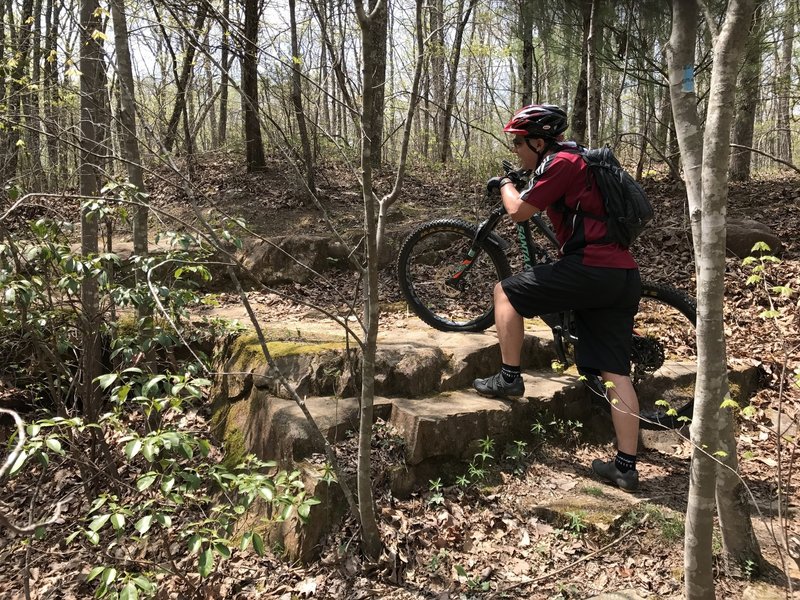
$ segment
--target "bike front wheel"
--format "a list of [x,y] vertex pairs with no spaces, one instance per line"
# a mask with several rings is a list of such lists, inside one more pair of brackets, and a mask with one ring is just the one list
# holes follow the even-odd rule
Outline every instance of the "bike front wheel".
[[510,266],[495,236],[482,243],[475,242],[477,228],[471,224],[457,219],[443,219],[426,223],[413,230],[402,244],[398,258],[398,274],[400,290],[414,313],[427,324],[441,331],[466,332],[481,332],[494,323],[493,297],[494,285],[511,274]]
[[632,348],[632,366],[631,377],[639,399],[641,427],[645,429],[678,428],[688,423],[692,417],[697,365],[695,325],[696,321],[696,303],[690,296],[676,289],[666,285],[643,282],[640,304],[635,320]]

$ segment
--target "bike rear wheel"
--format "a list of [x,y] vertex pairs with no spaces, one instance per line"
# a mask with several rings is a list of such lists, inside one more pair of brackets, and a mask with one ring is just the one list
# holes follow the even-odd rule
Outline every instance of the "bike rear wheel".
[[688,423],[692,416],[697,364],[695,329],[696,321],[696,303],[691,297],[681,291],[666,285],[643,282],[642,287],[643,291],[638,313],[635,319],[631,377],[639,399],[640,409],[640,426],[644,429],[678,428]]
[[[413,312],[427,324],[441,331],[466,332],[481,332],[494,324],[493,295],[494,285],[511,274],[510,266],[496,239],[492,238],[481,244],[474,243],[477,228],[471,224],[457,219],[445,219],[428,222],[415,229],[402,244],[398,258],[398,278],[401,291]],[[466,264],[470,248],[478,250],[471,263],[458,278],[453,278]]]

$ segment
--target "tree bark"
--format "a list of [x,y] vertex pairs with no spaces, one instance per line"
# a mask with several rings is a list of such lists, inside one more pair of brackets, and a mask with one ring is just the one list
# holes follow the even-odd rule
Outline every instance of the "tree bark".
[[40,104],[41,74],[41,26],[42,0],[35,0],[33,10],[32,41],[31,81],[34,85],[30,86],[25,96],[26,114],[27,149],[30,162],[30,189],[34,191],[40,191],[44,188],[43,183],[43,166],[41,158],[41,125]]
[[387,60],[388,11],[387,0],[370,0],[369,5],[374,12],[369,29],[372,39],[371,44],[374,54],[374,93],[373,97],[375,119],[375,129],[370,141],[371,146],[370,153],[373,168],[379,168],[382,164],[384,121],[383,116],[386,109],[385,104],[386,74]]
[[228,105],[229,83],[229,70],[231,63],[229,59],[230,49],[230,0],[223,0],[222,11],[222,18],[220,25],[223,30],[221,46],[221,61],[222,68],[220,79],[219,118],[217,139],[220,146],[225,146],[227,139]]
[[260,14],[258,8],[258,0],[244,0],[245,13],[242,67],[242,83],[241,88],[243,112],[247,170],[250,172],[263,169],[266,164],[259,117],[258,78],[257,66],[258,62],[258,26]]
[[[193,70],[196,48],[187,35],[184,44],[185,54],[180,75],[176,82],[176,99],[164,139],[164,146],[167,151],[171,151],[174,145],[179,124],[183,115],[185,125],[188,118],[186,111],[187,88]],[[204,1],[199,4],[193,27],[194,32],[200,32],[204,25],[209,3]],[[191,144],[189,139],[186,144]]]
[[289,8],[292,56],[292,79],[291,96],[294,113],[298,126],[303,156],[308,191],[311,195],[316,194],[314,157],[312,152],[305,114],[303,108],[300,66],[302,62],[298,41],[296,15],[295,0],[289,0]]
[[58,55],[57,50],[61,2],[54,0],[48,0],[46,6],[45,59],[44,66],[45,124],[48,165],[47,173],[48,189],[55,190],[60,179],[61,159],[59,145],[60,134],[57,126],[60,100],[60,89],[58,85]]
[[[738,90],[736,98],[736,113],[732,137],[734,143],[745,146],[752,147],[753,141],[755,118],[759,100],[759,86],[761,70],[761,45],[763,38],[761,27],[763,19],[763,7],[764,1],[760,0],[756,6],[746,48],[746,52],[743,65],[739,77]],[[741,149],[733,149],[731,155],[729,173],[730,179],[734,181],[746,181],[750,179],[751,165],[751,152]]]
[[371,448],[374,402],[375,362],[380,309],[378,294],[378,267],[377,220],[372,175],[371,140],[378,127],[375,111],[374,90],[377,83],[376,72],[379,68],[372,43],[374,34],[369,30],[373,26],[372,15],[365,14],[362,0],[355,1],[362,37],[362,97],[361,126],[362,130],[361,161],[365,225],[366,262],[364,276],[364,318],[366,330],[365,343],[362,358],[362,379],[359,430],[358,461],[358,501],[361,520],[361,538],[365,555],[374,561],[380,556],[382,544],[377,525],[371,481]]
[[[7,98],[8,121],[9,125],[6,140],[6,151],[5,168],[0,174],[0,181],[4,182],[16,178],[19,159],[23,116],[22,111],[23,95],[27,96],[25,89],[25,79],[29,65],[29,53],[31,42],[33,0],[24,0],[21,9],[21,14],[17,30],[14,56],[16,63],[11,69],[9,91]],[[13,13],[8,11],[9,16]]]
[[781,45],[777,86],[778,97],[777,110],[777,147],[776,156],[788,162],[792,162],[791,109],[790,97],[792,93],[791,77],[792,55],[795,22],[794,21],[794,0],[786,0],[783,21],[783,41]]
[[[101,25],[98,0],[81,0],[80,11],[80,95],[80,192],[82,196],[90,197],[99,195],[101,179],[102,135],[97,124],[102,122],[105,103],[104,95],[103,54],[99,38],[94,35]],[[81,282],[83,352],[81,357],[82,377],[80,387],[84,413],[88,422],[95,423],[100,415],[101,399],[94,381],[102,372],[101,358],[99,292],[97,279],[88,273]],[[98,253],[98,217],[84,208],[81,214],[81,253],[85,259]]]
[[688,162],[685,168],[696,255],[698,312],[697,329],[698,368],[691,436],[694,446],[691,463],[690,486],[686,515],[685,554],[685,590],[687,600],[713,600],[714,592],[711,552],[717,464],[712,455],[723,444],[729,450],[735,447],[735,439],[719,439],[719,410],[728,388],[723,315],[725,260],[725,213],[727,201],[727,171],[732,110],[730,99],[735,92],[736,73],[741,47],[752,13],[753,0],[733,0],[729,3],[724,24],[716,39],[705,132],[701,145],[696,109],[692,68],[698,7],[695,0],[675,0],[673,4],[673,22],[670,43],[670,82],[677,135],[685,161],[694,161],[702,154],[702,163]]
[[574,99],[571,121],[570,137],[581,145],[586,142],[588,107],[588,95],[587,72],[589,49],[588,43],[590,34],[592,1],[584,0],[582,7],[583,21],[583,37],[581,49],[581,64]]
[[465,12],[463,10],[464,0],[459,0],[458,18],[453,45],[453,55],[450,67],[450,76],[448,84],[447,97],[442,120],[440,155],[440,162],[444,164],[450,161],[452,157],[452,147],[451,138],[452,116],[455,107],[456,93],[456,87],[458,80],[458,71],[460,60],[463,34],[477,0],[471,0]]
[[588,142],[591,147],[599,145],[600,123],[600,110],[601,76],[598,66],[597,55],[602,30],[600,20],[600,6],[601,0],[592,0],[591,6],[588,45],[587,77],[588,93],[588,123],[589,137]]
[[520,68],[520,92],[521,98],[518,106],[524,106],[532,103],[533,89],[533,75],[534,53],[533,34],[534,0],[520,0],[519,3],[521,13],[519,21],[519,37],[522,43],[522,52]]
[[133,228],[134,254],[145,257],[148,253],[148,208],[145,201],[146,192],[137,132],[134,78],[128,38],[127,20],[123,0],[109,0],[115,36],[115,44],[120,105],[120,128],[121,144],[126,164],[129,182],[135,187],[134,198],[139,203],[134,207]]

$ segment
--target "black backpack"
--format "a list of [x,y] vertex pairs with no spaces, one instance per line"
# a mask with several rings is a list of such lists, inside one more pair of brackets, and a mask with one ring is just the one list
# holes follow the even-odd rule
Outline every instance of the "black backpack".
[[582,216],[606,222],[608,231],[606,237],[596,243],[616,242],[625,247],[629,247],[645,228],[654,215],[653,208],[642,186],[628,173],[623,169],[609,146],[595,149],[580,148],[580,153],[597,183],[599,191],[603,198],[607,216],[602,216],[582,211],[566,210]]

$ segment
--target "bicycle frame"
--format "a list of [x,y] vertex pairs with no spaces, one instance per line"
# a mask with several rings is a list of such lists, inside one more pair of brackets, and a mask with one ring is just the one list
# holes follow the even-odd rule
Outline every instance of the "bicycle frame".
[[[500,221],[506,213],[505,209],[502,205],[493,209],[488,218],[479,224],[473,243],[468,250],[459,268],[445,283],[450,287],[458,290],[463,275],[469,271],[484,244],[490,243],[506,250],[510,244],[494,231]],[[552,263],[553,259],[544,247],[534,241],[531,231],[531,223],[557,248],[559,244],[554,232],[545,222],[541,214],[537,213],[528,220],[516,223],[517,233],[517,244],[522,256],[525,270],[531,270],[535,264]],[[552,330],[557,357],[561,363],[567,365],[569,361],[564,343],[576,344],[577,338],[574,333],[573,316],[571,310],[558,313],[549,313],[540,317]]]

